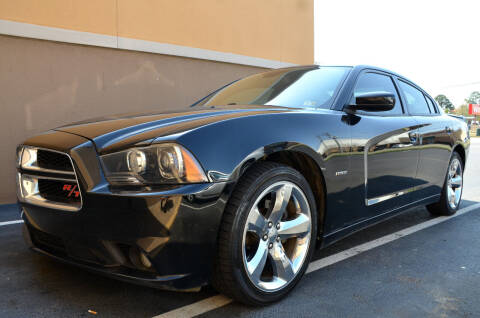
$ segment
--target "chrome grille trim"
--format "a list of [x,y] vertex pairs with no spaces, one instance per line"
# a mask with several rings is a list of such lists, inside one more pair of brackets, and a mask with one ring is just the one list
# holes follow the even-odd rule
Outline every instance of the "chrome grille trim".
[[[26,148],[36,154],[37,150],[47,151],[57,153],[67,157],[70,162],[72,169],[72,171],[39,168],[36,162],[36,157],[22,164],[22,160],[20,159],[18,163],[19,167],[16,180],[17,184],[17,193],[19,201],[39,206],[67,211],[79,211],[83,205],[83,201],[82,192],[79,186],[78,179],[73,161],[69,154],[55,150],[32,146],[24,146],[19,154],[21,158]],[[40,192],[39,185],[39,180],[51,180],[65,182],[69,182],[75,184],[79,192],[79,202],[68,203],[49,200],[43,197]],[[49,176],[43,174],[56,174],[56,176]],[[26,189],[25,184],[29,184],[28,189]],[[43,173],[40,175],[36,173]],[[63,177],[57,175],[64,175]]]
[[[41,172],[49,173],[64,174],[71,175],[75,175],[75,169],[72,162],[71,158],[68,154],[55,150],[38,147],[28,146],[24,146],[20,154],[20,159],[23,155],[23,153],[27,148],[35,156],[31,158],[27,162],[23,163],[21,159],[19,163],[22,169],[25,170]],[[39,150],[46,151],[56,153],[68,157],[72,166],[72,171],[43,168],[38,165],[37,156],[37,151]]]

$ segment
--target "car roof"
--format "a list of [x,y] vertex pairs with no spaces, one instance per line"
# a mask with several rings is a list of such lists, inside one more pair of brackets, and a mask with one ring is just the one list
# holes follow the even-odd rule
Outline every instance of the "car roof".
[[415,84],[413,85],[418,86],[417,84],[408,78],[400,74],[390,70],[384,68],[368,65],[357,65],[352,67],[354,68],[352,69],[356,69],[360,71],[366,69],[376,70],[378,71],[385,72],[403,79],[409,82]]
[[351,74],[353,74],[355,78],[357,74],[364,70],[368,70],[377,71],[389,74],[397,77],[405,81],[414,86],[421,91],[430,98],[430,100],[436,104],[438,109],[440,108],[432,96],[421,87],[413,81],[404,76],[390,70],[383,68],[370,65],[349,65],[351,66],[345,65],[330,65],[312,64],[310,65],[301,65],[288,67],[282,69],[296,69],[322,67],[340,67],[351,68],[352,70]]
[[328,65],[312,64],[310,65],[302,65],[290,67],[288,68],[299,68],[322,67],[345,67],[352,68],[352,69],[355,73],[359,73],[363,70],[371,70],[383,72],[400,78],[403,80],[412,84],[429,96],[432,97],[425,90],[413,81],[406,77],[400,74],[390,70],[383,68],[375,66],[363,64],[357,65]]
[[[390,70],[383,68],[370,65],[362,65],[364,64],[356,65],[323,65],[316,63],[318,64],[302,65],[298,65],[282,68],[281,68],[275,70],[288,69],[303,69],[308,68],[331,67],[338,67],[351,68],[352,70],[351,74],[355,77],[359,73],[364,70],[368,70],[377,71],[389,74],[397,77],[410,84],[414,86],[421,91],[426,95],[434,102],[435,102],[432,96],[421,87],[413,81],[406,77]],[[439,108],[437,104],[438,109]]]
[[305,68],[326,67],[340,67],[351,68],[355,71],[359,72],[365,69],[367,69],[379,71],[391,74],[392,75],[399,77],[409,82],[415,84],[413,85],[418,86],[416,83],[404,76],[400,74],[390,70],[383,68],[375,66],[363,64],[357,65],[331,65],[311,64],[308,64],[304,65],[297,65],[278,69],[301,69]]

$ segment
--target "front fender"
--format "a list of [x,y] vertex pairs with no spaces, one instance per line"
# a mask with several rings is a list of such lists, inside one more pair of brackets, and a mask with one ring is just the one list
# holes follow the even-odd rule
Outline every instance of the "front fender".
[[313,159],[320,169],[324,170],[324,166],[323,161],[319,155],[312,149],[306,145],[301,144],[297,142],[280,142],[261,147],[255,150],[246,156],[239,162],[235,166],[230,175],[224,174],[217,171],[209,171],[208,175],[211,181],[215,182],[224,181],[236,181],[243,173],[246,169],[254,163],[268,156],[278,152],[284,151],[299,152],[304,154]]
[[267,155],[280,151],[299,151],[311,157],[328,177],[330,171],[335,175],[336,166],[335,162],[346,160],[340,154],[350,151],[350,130],[347,123],[342,120],[342,113],[333,111],[299,111],[297,112],[256,115],[218,122],[189,131],[177,137],[176,141],[191,151],[197,158],[212,181],[219,181],[236,180],[245,167]]

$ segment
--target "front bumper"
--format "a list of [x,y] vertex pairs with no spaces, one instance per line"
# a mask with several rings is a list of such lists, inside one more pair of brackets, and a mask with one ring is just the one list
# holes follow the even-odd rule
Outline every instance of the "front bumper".
[[[122,280],[160,288],[178,290],[188,290],[197,288],[208,283],[216,253],[216,239],[222,216],[230,191],[231,185],[227,183],[210,183],[185,185],[160,189],[126,190],[111,190],[104,178],[93,146],[90,141],[86,141],[70,149],[56,149],[70,153],[79,176],[79,183],[83,198],[83,205],[79,211],[65,211],[21,202],[22,216],[25,223],[24,234],[26,241],[34,250],[62,261]],[[70,134],[55,132],[65,139]],[[33,140],[28,143],[35,146],[39,141]],[[54,148],[44,142],[40,146]]]

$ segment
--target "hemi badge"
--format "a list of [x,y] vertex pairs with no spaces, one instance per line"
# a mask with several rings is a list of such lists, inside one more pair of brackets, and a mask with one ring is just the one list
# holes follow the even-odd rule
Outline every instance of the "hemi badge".
[[343,171],[338,171],[334,174],[337,176],[340,176],[345,175],[349,172],[345,170]]

